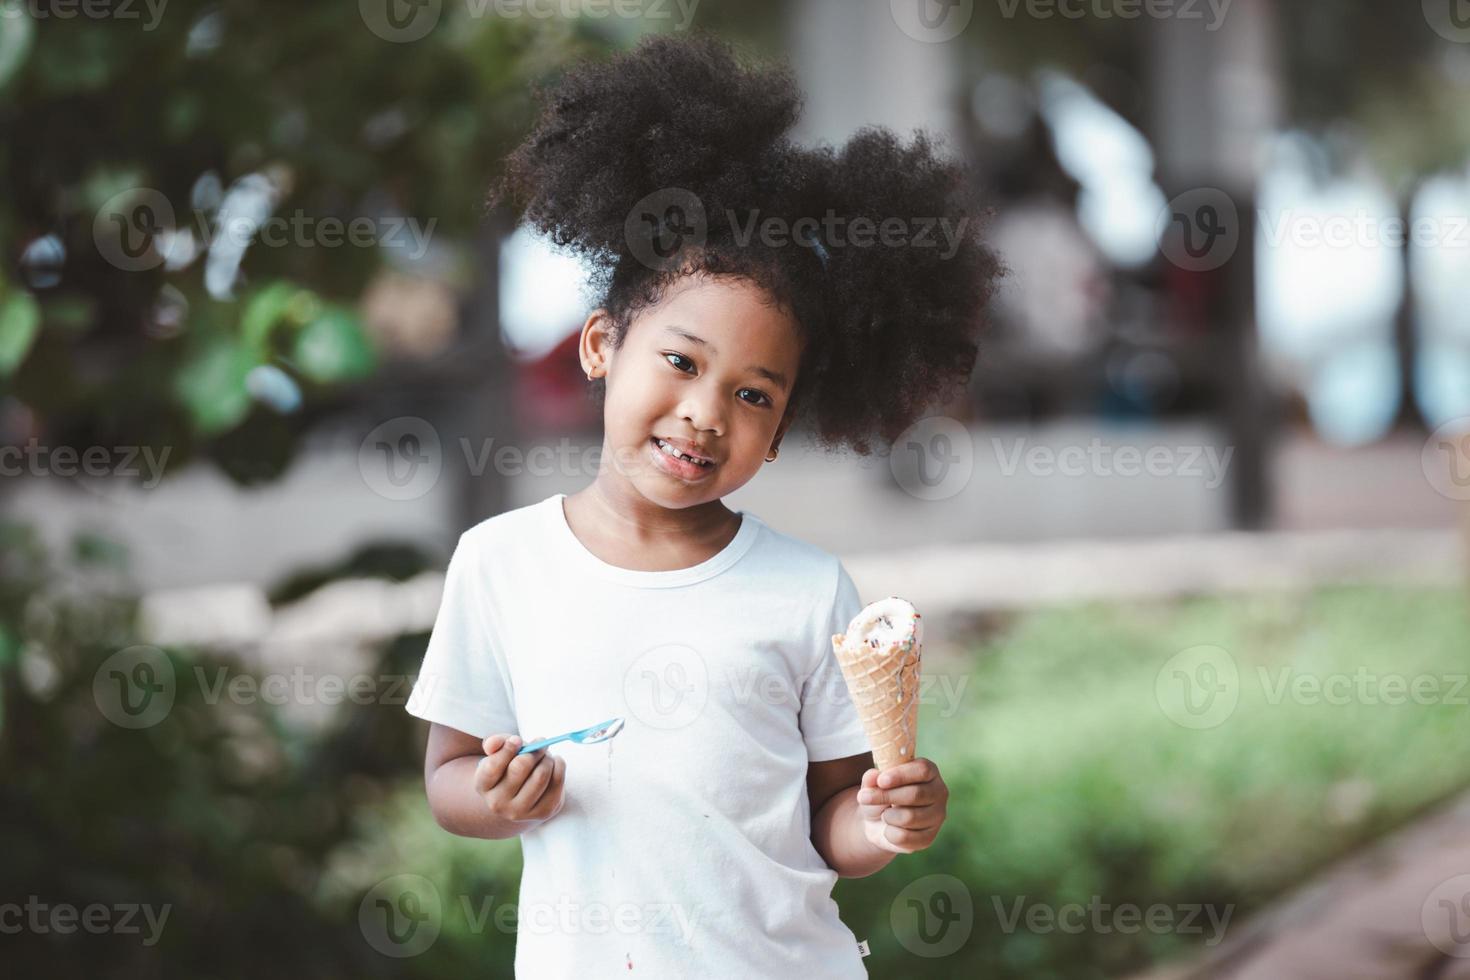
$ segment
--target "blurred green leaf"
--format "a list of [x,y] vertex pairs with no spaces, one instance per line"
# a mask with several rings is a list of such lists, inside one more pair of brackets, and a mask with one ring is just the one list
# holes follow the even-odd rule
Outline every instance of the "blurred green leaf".
[[314,381],[326,383],[360,378],[371,373],[376,365],[375,354],[355,315],[344,308],[334,306],[328,308],[300,332],[293,353],[294,366],[306,377]]
[[320,300],[312,291],[305,289],[300,289],[293,294],[285,312],[287,318],[294,327],[306,326],[322,314],[322,304]]
[[[113,25],[76,18],[73,23],[65,25],[68,31],[67,46],[43,45],[38,49],[35,68],[42,89],[50,95],[62,97],[105,92],[108,85],[123,69],[123,63],[130,53],[129,48],[115,44]],[[19,5],[7,2],[4,7],[7,16]]]
[[186,365],[176,379],[175,390],[179,399],[188,410],[197,429],[205,435],[217,434],[235,427],[249,414],[251,400],[245,384],[248,373],[260,361],[253,353],[230,340],[223,340],[216,343]]
[[34,23],[23,6],[7,4],[0,18],[0,90],[16,75],[25,62],[34,36]]
[[94,170],[88,174],[80,189],[79,209],[89,213],[89,218],[109,202],[120,212],[127,207],[129,199],[113,201],[114,197],[126,191],[141,193],[144,182],[143,172],[136,168],[116,168],[103,167]]
[[48,296],[43,308],[45,321],[48,329],[54,327],[73,335],[84,333],[95,324],[96,302],[88,297],[80,295]]
[[165,113],[165,129],[171,138],[178,140],[186,139],[197,127],[204,112],[202,95],[195,91],[185,91],[176,94],[168,103]]
[[264,350],[272,329],[281,319],[299,290],[295,285],[281,280],[267,286],[248,301],[241,322],[241,335],[243,343],[249,348]]
[[37,334],[40,321],[40,307],[32,295],[22,291],[17,291],[0,300],[0,377],[12,374],[29,352]]
[[128,553],[126,546],[116,540],[94,533],[84,532],[76,535],[72,542],[74,556],[79,564],[90,565],[102,565],[123,568],[127,565]]

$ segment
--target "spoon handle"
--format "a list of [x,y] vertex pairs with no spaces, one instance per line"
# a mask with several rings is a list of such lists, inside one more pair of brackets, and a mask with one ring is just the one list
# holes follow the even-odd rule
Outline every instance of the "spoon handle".
[[523,745],[521,749],[516,753],[517,756],[525,754],[572,738],[578,732],[572,732],[549,738],[543,739]]

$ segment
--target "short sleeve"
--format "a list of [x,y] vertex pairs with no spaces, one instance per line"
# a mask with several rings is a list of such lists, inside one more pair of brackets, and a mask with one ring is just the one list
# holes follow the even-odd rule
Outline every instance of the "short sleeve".
[[835,591],[817,618],[821,632],[816,639],[818,658],[803,687],[799,723],[810,761],[825,761],[859,755],[870,750],[869,742],[854,706],[831,643],[831,636],[845,632],[864,605],[847,571],[838,560]]
[[492,733],[518,733],[509,670],[486,625],[489,596],[482,576],[476,573],[481,566],[475,541],[468,532],[460,537],[446,571],[443,594],[419,674],[405,706],[408,713],[483,739]]

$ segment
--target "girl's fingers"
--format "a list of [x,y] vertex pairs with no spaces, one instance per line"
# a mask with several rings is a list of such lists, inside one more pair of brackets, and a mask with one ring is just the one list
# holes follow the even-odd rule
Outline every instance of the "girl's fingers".
[[560,757],[549,757],[554,760],[552,773],[547,788],[528,815],[528,818],[541,820],[548,819],[560,811],[564,800],[564,790],[566,766],[565,759]]
[[895,806],[912,806],[931,805],[937,803],[942,799],[942,795],[934,784],[925,783],[907,785],[888,790],[876,789],[864,789],[859,791],[859,802]]
[[496,791],[508,803],[521,789],[540,758],[540,753],[528,753],[524,755],[512,755],[505,763],[504,773],[496,787]]
[[883,804],[873,805],[866,802],[869,794],[879,792],[876,788],[876,778],[879,770],[869,769],[863,775],[858,794],[859,814],[862,819],[876,821],[884,808]]
[[511,801],[512,808],[518,812],[527,813],[533,809],[549,785],[551,776],[555,769],[555,757],[543,750],[529,754],[521,759],[536,759],[534,767],[529,770]]
[[943,821],[943,813],[936,807],[895,807],[884,809],[881,819],[890,826],[912,830],[928,830],[938,827]]
[[911,852],[928,846],[931,842],[932,832],[927,830],[914,830],[885,825],[884,832],[884,837],[891,845],[905,852]]
[[474,787],[476,792],[483,795],[491,790],[500,779],[500,772],[497,768],[493,756],[487,756],[479,760],[474,775]]
[[477,765],[475,775],[475,789],[482,794],[489,792],[502,782],[506,776],[506,771],[511,757],[510,752],[503,747],[492,754],[480,759]]
[[485,740],[484,747],[489,748],[492,743],[496,748],[478,763],[476,771],[476,790],[482,794],[489,791],[507,777],[507,771],[519,748],[519,740],[515,736],[493,735]]
[[938,769],[932,761],[924,758],[918,758],[882,771],[878,778],[878,787],[885,790],[909,784],[922,783],[933,779],[938,776]]

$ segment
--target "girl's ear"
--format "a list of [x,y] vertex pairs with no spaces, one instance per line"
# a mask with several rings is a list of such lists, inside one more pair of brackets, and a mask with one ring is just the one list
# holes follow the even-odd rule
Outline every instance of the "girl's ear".
[[589,380],[606,374],[608,360],[612,355],[611,317],[606,309],[598,308],[589,315],[583,326],[579,343],[579,356],[582,367]]

